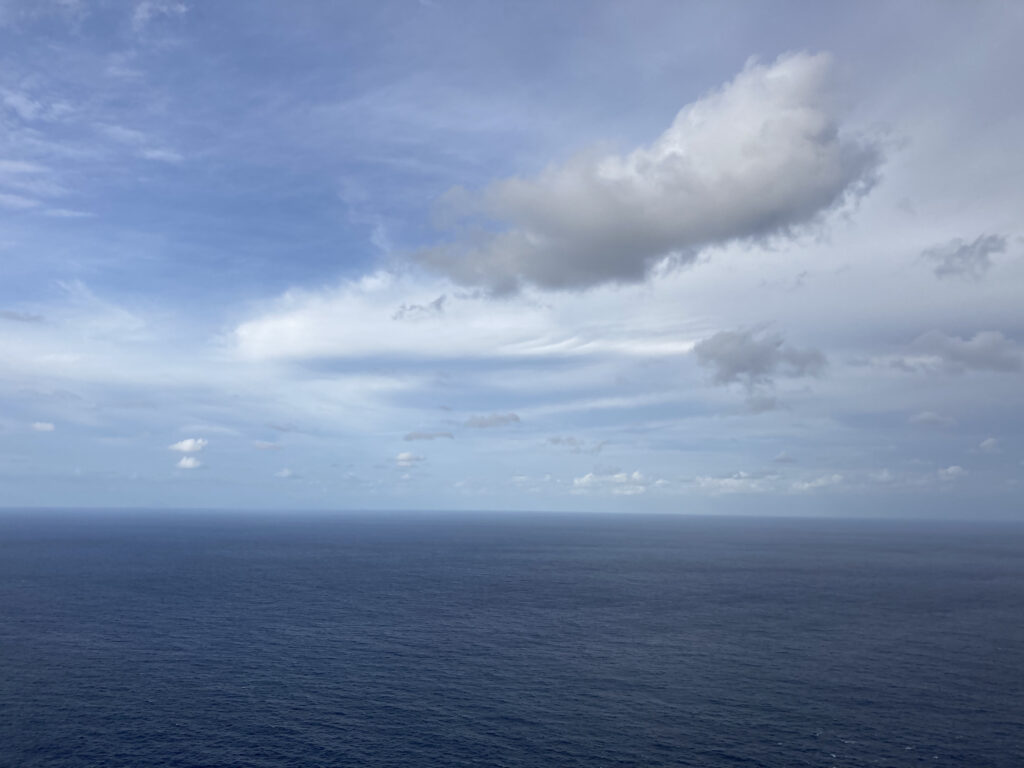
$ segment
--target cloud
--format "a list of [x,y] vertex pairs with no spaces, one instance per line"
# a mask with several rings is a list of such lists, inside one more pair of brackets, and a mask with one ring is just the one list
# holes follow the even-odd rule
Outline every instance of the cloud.
[[447,296],[443,294],[432,301],[425,304],[407,304],[403,303],[395,312],[391,317],[395,320],[413,320],[437,316],[443,314],[445,302],[447,301]]
[[60,219],[84,219],[93,218],[95,214],[85,211],[63,208],[47,208],[43,213],[47,216]]
[[726,476],[697,476],[694,481],[698,489],[713,495],[743,493],[762,493],[774,490],[778,475],[755,476],[742,471]]
[[935,275],[940,278],[957,277],[978,280],[989,270],[992,264],[990,255],[1005,252],[1007,244],[1006,237],[1001,235],[982,235],[969,243],[957,238],[925,250],[921,255],[924,260],[932,262]]
[[979,452],[987,454],[996,454],[1001,451],[998,439],[990,437],[981,442],[978,447]]
[[950,371],[959,372],[970,370],[984,370],[1004,372],[1020,370],[1022,357],[1020,347],[1017,343],[997,331],[981,331],[969,339],[946,335],[936,330],[932,330],[918,337],[913,344],[916,349],[935,358]]
[[823,476],[807,481],[798,481],[793,483],[792,490],[799,492],[806,492],[834,486],[841,484],[843,480],[843,476],[839,474],[832,474]]
[[275,477],[283,479],[290,479],[296,476],[290,468],[284,468],[274,473]]
[[796,459],[786,451],[784,450],[778,453],[773,459],[773,462],[778,463],[786,464],[795,463]]
[[881,156],[875,146],[843,135],[828,105],[830,56],[791,52],[766,65],[751,61],[731,82],[683,108],[668,129],[652,143],[624,155],[581,155],[561,166],[552,166],[533,179],[511,178],[494,183],[477,196],[455,189],[448,198],[466,233],[459,240],[422,251],[415,257],[424,265],[442,271],[461,284],[485,287],[497,293],[514,291],[526,282],[548,289],[583,288],[603,283],[641,282],[655,263],[671,254],[679,262],[691,262],[704,247],[787,234],[869,189]]
[[207,439],[201,438],[187,438],[168,446],[169,450],[185,453],[195,453],[203,450],[208,443]]
[[55,431],[55,424],[48,422],[35,422],[31,425],[33,430],[39,432],[51,432]]
[[400,467],[412,467],[426,460],[425,457],[409,452],[401,452],[395,458],[396,464]]
[[480,429],[497,427],[520,422],[519,416],[514,413],[492,413],[494,414],[473,416],[463,422],[463,426],[471,428],[480,428]]
[[175,164],[183,162],[184,158],[180,153],[166,148],[148,148],[141,150],[140,155],[145,159]]
[[21,195],[6,193],[0,193],[0,207],[16,210],[29,210],[38,207],[40,204],[38,200]]
[[109,138],[124,146],[131,148],[141,157],[148,160],[175,164],[183,162],[184,158],[181,154],[168,148],[153,143],[154,139],[149,135],[142,131],[115,124],[101,124],[97,126],[98,130]]
[[454,439],[454,435],[450,432],[445,431],[431,432],[426,432],[414,431],[406,434],[403,439],[406,441],[431,441],[437,439]]
[[822,352],[812,348],[802,349],[786,345],[781,335],[777,333],[757,334],[754,330],[740,331],[722,331],[696,344],[693,350],[699,364],[712,369],[714,382],[720,386],[739,382],[747,391],[749,404],[756,410],[768,410],[775,406],[775,399],[758,390],[772,386],[775,376],[797,377],[819,375],[827,362]]
[[662,484],[661,481],[652,481],[637,470],[631,473],[621,472],[604,474],[600,473],[589,473],[573,479],[572,494],[583,494],[596,492],[627,496],[640,495],[646,493],[650,486]]
[[[692,350],[693,322],[679,312],[678,281],[666,279],[653,299],[641,285],[627,291],[613,286],[582,293],[564,294],[556,304],[527,290],[516,297],[494,302],[480,292],[460,290],[447,280],[379,271],[318,290],[289,290],[233,329],[223,340],[241,360],[382,359],[412,361],[470,359],[474,361],[544,359],[606,355],[629,357],[676,356]],[[414,321],[395,321],[395,306],[428,306],[440,294],[447,295],[443,313],[418,314]],[[637,301],[647,301],[644,314],[633,311]]]
[[929,426],[950,426],[955,425],[956,421],[951,417],[942,415],[933,411],[923,411],[909,417],[908,422],[911,424]]
[[966,475],[967,473],[960,465],[953,465],[952,466],[938,470],[937,474],[940,480],[945,481],[952,481],[960,478]]
[[4,89],[0,89],[0,102],[24,121],[29,122],[35,120],[42,113],[44,108],[41,103],[21,92]]
[[42,314],[34,314],[30,312],[17,312],[12,309],[0,309],[0,319],[7,319],[14,323],[42,323],[44,318]]
[[201,466],[201,462],[197,458],[190,456],[184,456],[177,462],[176,466],[181,469],[189,470],[198,468]]
[[144,31],[151,21],[159,16],[170,17],[181,17],[187,12],[188,8],[184,3],[165,0],[144,0],[136,6],[132,15],[132,29],[137,33]]
[[258,450],[267,450],[272,451],[281,450],[282,448],[281,444],[269,441],[257,440],[253,442],[253,446]]
[[552,436],[547,439],[548,444],[556,446],[566,447],[573,453],[584,453],[599,454],[605,445],[605,441],[591,443],[572,436]]

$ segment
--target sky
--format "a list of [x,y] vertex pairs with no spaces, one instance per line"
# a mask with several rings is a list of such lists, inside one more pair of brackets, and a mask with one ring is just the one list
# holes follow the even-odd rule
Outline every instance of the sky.
[[751,514],[1024,517],[1024,49],[1024,5],[1016,2],[454,2],[200,2],[196,0],[0,0],[0,507],[538,510]]

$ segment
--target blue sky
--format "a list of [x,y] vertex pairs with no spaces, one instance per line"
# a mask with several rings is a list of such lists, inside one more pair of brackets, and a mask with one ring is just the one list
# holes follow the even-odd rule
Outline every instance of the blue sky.
[[0,0],[0,505],[320,509],[539,509],[770,514],[1017,515],[1024,497],[1024,190],[1024,101],[1019,87],[1024,10],[1018,3],[691,3],[251,2]]

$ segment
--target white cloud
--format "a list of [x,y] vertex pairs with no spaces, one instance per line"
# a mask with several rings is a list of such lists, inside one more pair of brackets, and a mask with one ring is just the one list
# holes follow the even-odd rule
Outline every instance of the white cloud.
[[650,487],[663,484],[662,481],[652,480],[637,470],[631,473],[623,472],[601,473],[593,472],[574,478],[571,492],[575,494],[598,493],[609,493],[613,495],[626,496],[640,495],[646,493]]
[[[402,358],[409,361],[432,359],[518,360],[608,354],[631,357],[679,355],[693,348],[693,321],[679,315],[678,298],[668,289],[653,302],[650,296],[635,295],[612,287],[562,296],[556,305],[528,292],[513,298],[494,300],[458,289],[447,281],[382,271],[320,291],[290,290],[256,316],[238,325],[223,341],[240,359],[251,361],[320,358]],[[444,312],[422,315],[413,322],[394,318],[397,308],[429,304],[439,294],[447,295]],[[642,315],[632,311],[637,301],[645,301],[646,310]]]
[[9,109],[19,116],[18,117],[27,122],[34,120],[39,117],[44,108],[42,104],[24,93],[7,89],[0,89],[0,102]]
[[426,460],[423,456],[415,454],[411,452],[401,452],[394,458],[398,467],[412,467]]
[[842,483],[844,478],[839,474],[831,474],[829,475],[824,475],[814,479],[806,481],[797,481],[792,484],[792,490],[799,492],[806,492],[836,486]]
[[169,450],[185,453],[193,453],[201,451],[205,448],[208,442],[205,438],[187,438],[168,446]]
[[51,432],[55,431],[55,424],[48,422],[34,422],[32,425],[32,429],[39,432]]
[[253,441],[253,446],[258,450],[267,450],[272,451],[281,450],[282,446],[279,444],[274,442],[259,440]]
[[979,444],[978,449],[981,453],[990,454],[995,454],[1001,451],[998,439],[992,437],[988,437]]
[[275,477],[283,479],[288,479],[293,477],[294,475],[293,471],[289,468],[284,468],[274,473]]
[[140,151],[140,155],[145,159],[176,164],[181,163],[184,159],[183,155],[175,151],[165,148],[147,148]]
[[143,32],[153,19],[160,17],[181,17],[187,12],[188,8],[185,3],[166,0],[144,0],[136,5],[132,15],[132,27],[137,34]]
[[743,493],[762,493],[772,491],[776,488],[777,475],[755,476],[742,471],[726,476],[697,476],[694,481],[698,490],[709,493],[713,495]]
[[188,470],[195,469],[201,466],[201,462],[196,458],[192,456],[183,456],[176,465],[179,468]]
[[952,481],[960,478],[966,475],[967,471],[958,465],[953,465],[946,468],[938,470],[937,474],[940,480],[945,481]]
[[683,108],[668,129],[650,145],[624,155],[583,155],[561,166],[551,167],[535,179],[512,178],[491,185],[476,199],[461,191],[450,195],[457,212],[509,224],[503,232],[483,227],[459,241],[419,252],[417,259],[464,284],[484,286],[499,293],[516,290],[523,281],[547,288],[579,288],[607,282],[633,282],[642,280],[655,262],[669,255],[690,262],[704,246],[788,233],[795,227],[810,222],[868,188],[879,159],[877,149],[843,135],[827,103],[829,56],[797,53],[781,56],[770,66],[751,61],[730,83]]
[[0,192],[0,207],[16,210],[28,210],[38,207],[40,204],[38,200],[21,195]]

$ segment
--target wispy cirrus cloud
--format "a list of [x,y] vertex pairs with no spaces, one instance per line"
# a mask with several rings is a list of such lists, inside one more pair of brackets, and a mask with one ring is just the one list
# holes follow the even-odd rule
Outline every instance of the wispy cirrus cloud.
[[449,431],[413,431],[406,434],[402,439],[406,441],[431,441],[441,439],[454,439],[454,435]]
[[520,417],[515,413],[507,412],[509,413],[495,413],[483,415],[475,415],[470,417],[463,422],[463,426],[470,428],[481,429],[486,429],[510,425],[520,422]]

